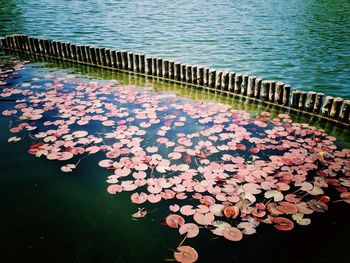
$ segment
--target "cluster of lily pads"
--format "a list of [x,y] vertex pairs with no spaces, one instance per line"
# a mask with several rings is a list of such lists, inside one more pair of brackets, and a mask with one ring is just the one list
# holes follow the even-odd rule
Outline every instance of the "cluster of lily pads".
[[[325,191],[330,186],[337,190],[342,201],[350,203],[350,149],[337,149],[335,137],[328,135],[322,130],[304,123],[293,123],[287,114],[280,114],[273,119],[267,111],[253,117],[247,112],[233,109],[226,105],[209,101],[194,101],[185,99],[168,92],[155,92],[150,89],[119,85],[115,81],[105,82],[79,80],[71,75],[60,77],[49,75],[16,85],[7,85],[12,73],[2,62],[0,76],[0,98],[17,98],[16,103],[1,113],[12,120],[10,130],[13,135],[8,142],[17,142],[27,136],[33,141],[28,152],[34,156],[62,162],[61,172],[73,172],[82,158],[96,153],[102,157],[99,166],[109,170],[107,191],[113,195],[123,192],[130,192],[131,202],[140,206],[145,203],[156,203],[166,200],[173,202],[164,214],[166,224],[188,238],[194,238],[202,231],[209,231],[230,241],[239,241],[246,235],[254,234],[258,225],[262,223],[269,224],[281,231],[293,230],[295,224],[306,225],[311,223],[310,214],[327,211],[330,198]],[[199,256],[192,247],[181,244],[173,254],[178,262],[195,262]],[[147,209],[140,207],[133,217],[141,218],[147,215]],[[45,85],[35,85],[36,81],[45,79]],[[22,64],[17,62],[15,68],[20,70]]]

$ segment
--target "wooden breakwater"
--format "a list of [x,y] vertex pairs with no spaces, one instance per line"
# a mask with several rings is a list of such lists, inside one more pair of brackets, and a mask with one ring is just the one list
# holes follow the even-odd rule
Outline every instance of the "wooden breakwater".
[[316,116],[347,125],[350,125],[350,100],[345,100],[340,97],[327,96],[324,94],[311,91],[307,92],[299,90],[292,90],[291,85],[283,82],[270,80],[264,80],[258,77],[232,72],[226,72],[199,66],[185,64],[175,61],[158,58],[147,57],[143,54],[85,45],[75,45],[70,43],[59,41],[43,39],[22,35],[11,35],[1,39],[2,47],[6,49],[80,63],[113,69],[132,72],[143,75],[156,77],[173,81],[204,87],[271,104]]

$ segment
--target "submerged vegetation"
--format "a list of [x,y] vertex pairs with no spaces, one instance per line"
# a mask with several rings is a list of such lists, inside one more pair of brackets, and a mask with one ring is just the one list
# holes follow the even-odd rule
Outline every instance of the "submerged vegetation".
[[0,99],[14,99],[16,103],[0,113],[9,118],[12,136],[7,140],[11,143],[19,143],[25,139],[31,140],[29,154],[61,163],[61,173],[73,173],[79,165],[84,165],[84,159],[94,154],[100,156],[99,166],[109,171],[107,192],[113,195],[123,192],[129,192],[131,202],[137,205],[133,218],[140,219],[148,215],[149,211],[142,207],[145,203],[155,204],[166,200],[171,202],[167,210],[163,211],[164,217],[162,224],[175,229],[184,237],[174,253],[174,260],[181,262],[195,262],[199,255],[193,247],[183,244],[203,231],[210,231],[216,236],[232,241],[239,241],[246,235],[254,234],[260,224],[269,224],[280,231],[289,231],[298,225],[305,226],[311,223],[312,213],[326,212],[332,198],[350,204],[350,149],[339,149],[335,137],[329,135],[323,130],[304,123],[294,123],[286,113],[272,119],[269,112],[261,112],[258,117],[242,110],[235,110],[226,105],[215,102],[190,100],[179,97],[170,92],[156,92],[151,89],[119,85],[117,81],[102,82],[81,80],[73,75],[60,76],[51,74],[15,85],[10,84],[23,67],[22,61],[0,63]]

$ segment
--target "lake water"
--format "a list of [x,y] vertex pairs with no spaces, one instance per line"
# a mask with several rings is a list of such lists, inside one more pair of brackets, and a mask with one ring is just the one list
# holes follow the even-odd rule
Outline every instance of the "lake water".
[[208,66],[214,68],[252,74],[267,79],[280,80],[290,83],[293,87],[324,92],[329,94],[350,99],[350,2],[346,0],[305,1],[301,0],[289,1],[272,0],[260,1],[249,0],[235,1],[207,1],[203,0],[185,1],[57,1],[53,0],[21,1],[4,1],[0,13],[0,35],[19,33],[85,44],[90,44],[145,53],[147,55],[175,59],[183,62]]
[[[249,73],[268,78],[281,79],[303,87],[349,97],[350,93],[346,88],[349,83],[349,34],[348,1],[313,1],[307,4],[301,1],[286,2],[278,1],[241,1],[236,3],[229,1],[216,4],[199,1],[170,3],[166,1],[59,1],[7,1],[0,11],[0,34],[24,33],[81,43],[85,43],[132,50],[143,51],[147,54],[178,59],[186,62]],[[15,135],[8,129],[18,124],[18,120],[9,123],[9,117],[0,115],[0,163],[3,169],[0,175],[0,204],[3,211],[0,222],[0,262],[164,262],[173,258],[173,252],[182,239],[177,230],[161,224],[173,200],[166,200],[161,203],[136,205],[131,203],[129,191],[113,195],[107,193],[106,178],[114,172],[98,166],[100,160],[106,158],[104,152],[86,156],[72,173],[61,173],[62,162],[48,160],[44,157],[36,158],[27,152],[33,143],[39,141],[32,138],[36,131],[21,133],[21,140],[16,143],[7,143],[8,138]],[[290,232],[277,231],[270,225],[260,223],[255,235],[245,235],[241,242],[233,242],[214,235],[208,229],[201,229],[199,237],[185,240],[185,244],[194,247],[199,253],[199,262],[288,262],[292,263],[347,262],[350,210],[344,202],[330,203],[328,212],[310,214],[312,222],[309,226],[297,226]],[[80,84],[98,81],[103,85],[107,85],[111,79],[139,90],[141,94],[154,91],[154,98],[163,94],[162,105],[167,105],[166,96],[180,105],[184,104],[202,106],[193,100],[204,100],[228,105],[234,109],[246,110],[253,116],[258,116],[263,111],[271,112],[274,117],[283,112],[273,107],[257,104],[188,87],[108,70],[37,58],[32,56],[20,56],[14,53],[5,53],[16,58],[32,61],[5,87],[28,89],[37,94],[44,91],[46,83],[64,84],[69,92]],[[350,130],[336,125],[290,112],[293,122],[306,122],[321,128],[337,138],[337,146],[350,149]],[[109,128],[94,123],[90,126],[72,126],[72,129],[86,129],[90,133],[104,137]],[[195,129],[201,130],[212,125],[190,122],[185,126],[172,127],[175,132],[191,132]],[[144,218],[132,221],[131,216],[142,205],[150,213]],[[1,97],[0,111],[14,108],[15,102]],[[179,118],[187,116],[176,105],[166,113]],[[37,122],[38,130],[46,130],[42,122],[58,117],[54,113]],[[146,135],[144,148],[152,143],[155,131],[150,130]],[[339,197],[332,186],[327,193],[335,200]],[[139,106],[131,102],[126,108],[134,110]],[[161,155],[166,156],[166,151],[158,145]],[[166,137],[175,140],[171,131]],[[249,126],[256,135],[256,127]],[[121,102],[115,101],[119,108]],[[238,223],[232,219],[233,226]],[[95,99],[93,95],[87,101]],[[215,109],[215,104],[209,104]]]

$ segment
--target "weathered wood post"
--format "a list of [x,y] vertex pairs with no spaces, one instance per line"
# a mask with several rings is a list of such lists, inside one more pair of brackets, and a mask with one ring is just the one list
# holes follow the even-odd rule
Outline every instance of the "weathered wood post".
[[169,77],[168,75],[169,79],[170,79],[174,80],[175,78],[174,79],[175,73],[175,62],[173,61],[169,61]]
[[260,99],[261,94],[261,90],[262,80],[261,78],[256,78],[255,81],[254,94],[254,98]]
[[299,104],[300,96],[300,90],[295,90],[293,91],[292,92],[292,96],[291,107],[294,108],[298,108]]
[[[91,50],[90,46],[85,46],[86,62],[90,64],[92,64],[92,59]],[[72,54],[74,54],[73,52]],[[74,61],[74,58],[73,59]]]
[[242,78],[242,74],[238,73],[236,73],[235,76],[235,80],[234,93],[239,94],[241,94],[241,90]]
[[228,91],[229,85],[229,73],[227,72],[223,72],[222,75],[222,85],[221,83],[222,90],[227,91]]
[[343,104],[343,105],[340,116],[340,120],[346,123],[350,123],[350,100],[345,100]]
[[276,83],[275,81],[274,81],[269,81],[269,100],[270,102],[274,102],[275,100]]
[[144,54],[140,54],[139,58],[140,60],[140,71],[141,73],[145,73],[145,56]]
[[192,66],[192,75],[191,79],[192,77],[192,82],[193,84],[197,84],[198,82],[197,77],[198,67],[196,66]]
[[181,63],[177,62],[175,62],[174,65],[174,80],[179,81],[181,80]]
[[186,82],[188,83],[192,83],[192,66],[190,65],[186,65]]
[[243,75],[242,76],[241,92],[241,94],[245,96],[247,95],[248,85],[248,80],[249,76],[245,74]]
[[146,69],[145,71],[146,75],[152,75],[153,61],[153,59],[148,57],[146,57]]
[[305,91],[301,91],[300,94],[300,98],[299,102],[298,107],[300,110],[303,110],[305,105],[307,94]]
[[162,61],[164,61],[160,58],[157,58],[157,75],[158,77],[162,77],[163,76],[162,67],[162,63],[163,65]]
[[223,72],[221,71],[217,71],[216,74],[215,88],[218,90],[221,90],[222,78]]
[[233,72],[229,72],[229,84],[228,91],[230,92],[234,92],[235,82],[235,73]]
[[157,58],[152,58],[152,72],[153,76],[157,76]]
[[311,91],[307,93],[305,105],[305,110],[309,112],[313,111],[314,105],[315,104],[316,92]]
[[165,78],[169,78],[169,61],[167,60],[163,60],[162,65],[162,69],[163,77]]
[[140,68],[139,61],[140,55],[138,54],[134,54],[133,59],[133,69],[131,69],[135,72],[140,72]]
[[132,52],[128,52],[128,69],[129,71],[133,71],[134,69],[134,63],[133,65],[134,59],[134,53]]
[[117,65],[117,51],[113,49],[111,51],[111,55],[112,67],[114,68],[118,68]]
[[[94,66],[95,65],[97,64],[97,60],[96,51],[95,47],[90,47],[91,62]],[[77,54],[75,54],[76,59],[78,59],[77,56]]]
[[186,80],[186,65],[185,64],[181,64],[181,81],[185,82]]
[[216,83],[216,70],[214,69],[210,69],[209,72],[209,77],[208,84],[210,88],[214,88]]
[[330,112],[330,117],[334,119],[338,119],[339,116],[341,112],[341,108],[343,104],[343,99],[340,97],[336,97],[333,102]]
[[274,102],[278,104],[282,104],[283,96],[283,87],[284,83],[280,81],[278,81],[275,86],[275,95]]
[[123,70],[127,70],[128,68],[128,52],[124,51],[122,51],[122,68]]
[[267,101],[269,100],[270,86],[270,81],[266,80],[263,80],[262,83],[261,94],[261,98],[262,100]]
[[123,67],[123,56],[122,51],[117,51],[117,67],[118,69],[122,69]]
[[326,96],[324,100],[323,104],[321,108],[321,114],[324,116],[329,117],[330,112],[334,99],[334,97],[330,96]]
[[324,94],[322,93],[316,93],[315,104],[314,103],[313,113],[318,114],[319,114],[321,109],[324,96]]
[[256,76],[249,76],[248,79],[247,95],[249,97],[254,97],[254,91]]
[[211,71],[207,68],[205,68],[203,69],[204,73],[204,81],[203,85],[209,87],[209,71]]
[[289,84],[284,84],[283,87],[283,96],[282,103],[284,106],[288,106],[290,101],[290,97],[291,85]]

